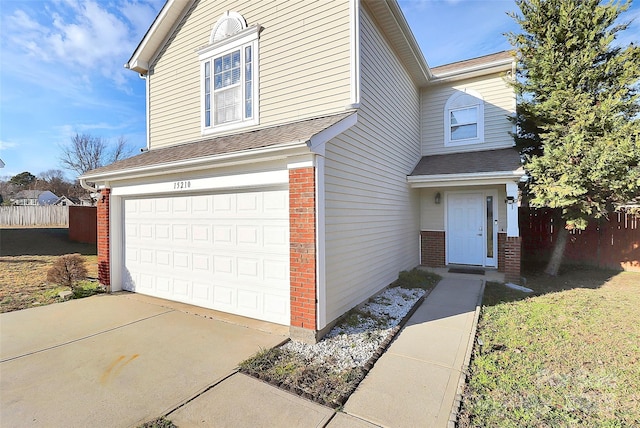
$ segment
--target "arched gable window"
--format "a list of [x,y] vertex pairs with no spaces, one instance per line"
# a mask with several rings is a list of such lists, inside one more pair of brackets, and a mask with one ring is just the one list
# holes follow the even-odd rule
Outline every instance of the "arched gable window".
[[482,143],[484,140],[484,102],[480,94],[470,89],[462,91],[457,91],[449,97],[445,105],[444,112],[445,142],[445,146],[452,146]]
[[223,14],[218,20],[213,29],[210,36],[209,43],[211,44],[222,41],[222,40],[247,28],[246,20],[238,12],[228,11]]
[[245,18],[237,12],[228,11],[224,13],[215,24],[209,36],[209,44],[198,51],[201,65],[201,73],[202,133],[206,134],[251,125],[258,123],[258,45],[260,29],[259,25],[248,27]]

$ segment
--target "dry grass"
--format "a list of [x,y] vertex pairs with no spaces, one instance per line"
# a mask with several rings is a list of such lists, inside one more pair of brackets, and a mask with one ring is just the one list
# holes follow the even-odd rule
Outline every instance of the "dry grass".
[[62,228],[17,228],[7,229],[0,229],[0,312],[6,312],[23,309],[39,305],[54,303],[59,301],[58,292],[70,289],[46,282],[47,272],[59,256],[65,254],[80,253],[84,259],[88,270],[88,277],[97,277],[97,258],[95,245],[74,243],[68,240],[68,229]]
[[527,427],[606,427],[640,426],[640,297],[640,273],[603,271],[590,268],[567,268],[558,278],[551,278],[541,275],[531,276],[527,285],[538,293],[532,297],[507,289],[500,284],[487,284],[478,336],[483,345],[475,347],[470,379],[464,399],[460,426]]

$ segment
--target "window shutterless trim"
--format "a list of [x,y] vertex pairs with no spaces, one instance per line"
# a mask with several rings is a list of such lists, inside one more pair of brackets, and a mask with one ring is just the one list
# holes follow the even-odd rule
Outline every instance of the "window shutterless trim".
[[[445,147],[479,144],[484,142],[484,101],[482,97],[478,92],[471,89],[465,89],[462,91],[457,90],[454,94],[450,96],[445,104],[444,111],[444,143]],[[476,108],[476,122],[467,122],[454,125],[451,122],[451,113],[472,108]],[[452,139],[452,127],[457,126],[472,125],[476,124],[476,136],[471,138],[457,139]]]
[[[257,25],[245,29],[216,43],[201,48],[197,51],[201,65],[200,75],[201,87],[201,134],[207,135],[259,124],[259,47],[258,38],[261,27]],[[235,121],[217,124],[215,118],[216,110],[214,82],[214,61],[218,58],[239,50],[241,55],[240,66],[241,75],[239,84],[241,95],[241,118]],[[246,59],[247,47],[251,48],[251,80],[247,79]],[[250,109],[251,115],[247,118],[247,103],[249,99],[251,103]],[[209,92],[206,88],[207,79],[209,79]],[[209,76],[205,75],[208,62]],[[207,94],[209,103],[207,109]]]

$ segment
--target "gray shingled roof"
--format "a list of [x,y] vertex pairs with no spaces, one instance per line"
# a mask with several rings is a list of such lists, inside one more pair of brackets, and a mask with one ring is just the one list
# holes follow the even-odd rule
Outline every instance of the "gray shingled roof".
[[484,64],[489,64],[493,62],[514,58],[513,57],[512,51],[504,51],[487,55],[471,59],[456,62],[436,67],[432,67],[431,70],[432,74],[436,77],[443,74],[455,71],[458,71],[470,68]]
[[164,148],[153,149],[138,155],[87,172],[82,176],[92,176],[128,170],[174,163],[188,160],[238,152],[298,142],[307,142],[315,135],[344,119],[354,112],[348,112],[329,116],[325,116],[292,123],[241,133],[217,137],[211,139],[195,142],[181,144]]
[[520,157],[517,151],[511,147],[507,149],[491,150],[427,156],[423,157],[410,175],[417,176],[451,174],[460,174],[490,172],[500,172],[515,171],[521,167]]

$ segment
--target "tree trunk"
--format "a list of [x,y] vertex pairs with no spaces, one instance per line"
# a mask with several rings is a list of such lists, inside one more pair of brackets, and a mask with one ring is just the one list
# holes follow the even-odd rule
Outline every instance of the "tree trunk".
[[557,276],[560,267],[562,263],[563,258],[569,232],[565,227],[564,221],[561,221],[562,227],[559,227],[556,237],[555,245],[550,259],[547,266],[544,271],[547,274],[551,276]]

